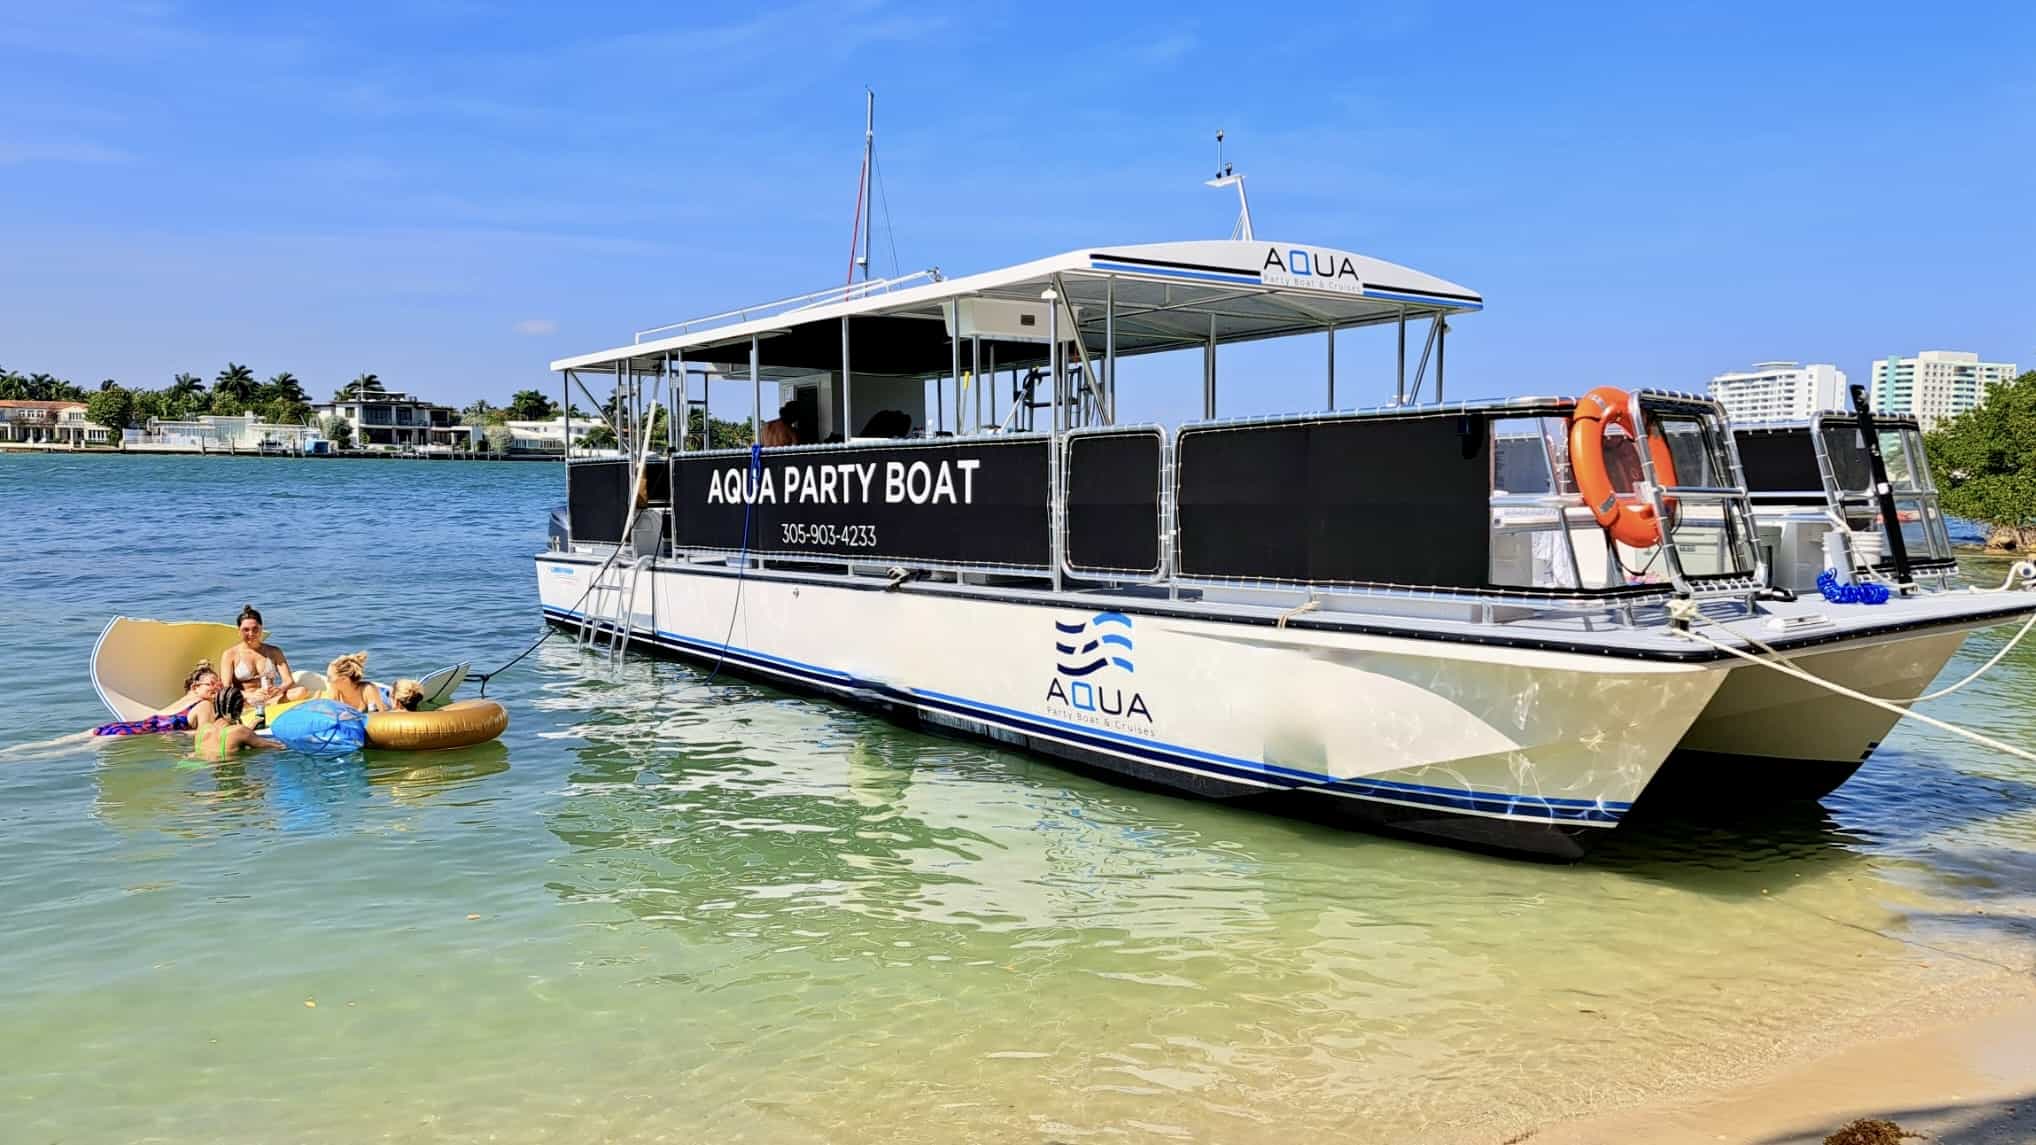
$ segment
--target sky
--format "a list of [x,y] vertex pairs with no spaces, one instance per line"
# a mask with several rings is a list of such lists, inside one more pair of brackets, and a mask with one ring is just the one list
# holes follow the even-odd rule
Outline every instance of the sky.
[[[2036,5],[2020,4],[1058,4],[829,2],[784,5],[108,4],[0,2],[0,367],[156,387],[181,370],[211,378],[228,360],[295,374],[320,396],[360,372],[451,405],[557,385],[549,360],[627,342],[636,329],[839,283],[846,266],[862,144],[863,87],[876,90],[880,175],[875,268],[968,273],[1091,245],[1225,237],[1236,213],[1231,192],[1207,189],[1217,127],[1249,185],[1259,237],[1360,251],[1480,290],[1488,308],[1452,326],[1448,397],[1580,393],[1601,383],[1699,390],[1712,374],[1772,359],[1834,362],[1861,381],[1872,357],[1948,347],[2036,367]],[[1241,349],[1223,360],[1223,414],[1278,413],[1321,404],[1320,338]],[[1199,361],[1125,374],[1123,417],[1183,417],[1199,409]],[[1338,348],[1341,404],[1373,405],[1391,395],[1391,339],[1348,335]]]

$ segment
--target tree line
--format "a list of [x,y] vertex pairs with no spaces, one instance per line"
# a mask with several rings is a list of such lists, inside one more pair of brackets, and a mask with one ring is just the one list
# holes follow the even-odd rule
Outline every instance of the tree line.
[[[203,415],[229,416],[256,415],[273,425],[312,425],[311,397],[295,374],[283,370],[262,382],[248,366],[230,361],[208,384],[198,375],[180,371],[161,389],[131,388],[106,378],[92,391],[46,373],[23,375],[0,366],[0,400],[75,401],[85,403],[87,420],[110,429],[144,428],[152,421],[184,421]],[[508,453],[510,440],[509,421],[550,421],[559,417],[563,408],[538,389],[514,391],[506,405],[499,407],[482,398],[461,409],[461,424],[481,427],[491,452]],[[710,430],[701,411],[692,410],[689,419],[687,448],[741,448],[751,443],[751,424],[712,419],[710,444],[702,441]],[[332,393],[335,402],[374,397],[389,392],[376,374],[364,372]],[[343,419],[327,416],[318,428],[341,449],[352,446],[352,426]],[[595,448],[614,447],[617,438],[604,422],[590,430],[584,443]],[[665,442],[669,425],[665,410],[659,409],[650,439]],[[575,420],[597,421],[576,406],[569,411]],[[619,424],[612,398],[607,413]]]
[[[284,370],[263,381],[245,364],[230,362],[216,374],[209,386],[200,376],[186,372],[175,374],[168,385],[159,389],[125,387],[113,379],[103,380],[95,390],[86,390],[66,380],[42,373],[23,375],[0,367],[0,399],[56,401],[85,402],[87,420],[112,429],[143,428],[152,420],[187,420],[201,415],[236,416],[254,414],[273,424],[308,425],[312,416],[311,397],[298,377]],[[363,373],[337,391],[334,400],[386,391],[376,374]]]
[[1947,513],[1982,523],[1990,528],[1989,547],[2024,550],[2036,549],[2036,369],[2008,383],[1989,387],[1980,405],[1939,425],[1925,436],[1925,449]]
[[[481,398],[460,410],[463,424],[485,426],[487,437],[496,452],[507,452],[507,421],[550,421],[559,417],[563,408],[537,389],[516,390],[506,407],[496,407]],[[705,415],[696,409],[689,412],[686,447],[690,449],[747,447],[752,441],[752,426],[746,421],[711,420],[711,445],[703,445],[703,433],[709,432]],[[589,429],[583,443],[591,448],[613,448],[618,444],[615,434],[605,420]],[[667,409],[658,408],[649,436],[653,443],[667,443],[670,426]],[[620,397],[612,397],[603,409],[608,418],[619,425],[625,417],[618,412]],[[575,421],[595,420],[575,405],[568,412]],[[498,428],[503,445],[494,448]]]

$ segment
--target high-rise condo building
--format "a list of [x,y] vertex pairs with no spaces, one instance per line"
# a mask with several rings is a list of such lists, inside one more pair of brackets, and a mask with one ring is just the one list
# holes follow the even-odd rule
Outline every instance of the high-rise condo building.
[[1709,382],[1709,393],[1722,404],[1734,423],[1808,418],[1814,412],[1845,409],[1847,405],[1845,372],[1830,364],[1803,364],[1777,361],[1757,363],[1751,370],[1718,374]]
[[1976,353],[1954,351],[1926,350],[1913,357],[1874,360],[1872,367],[1872,395],[1877,411],[1912,413],[1924,429],[1980,405],[1989,387],[2012,379],[2017,372],[2014,363],[1980,362]]

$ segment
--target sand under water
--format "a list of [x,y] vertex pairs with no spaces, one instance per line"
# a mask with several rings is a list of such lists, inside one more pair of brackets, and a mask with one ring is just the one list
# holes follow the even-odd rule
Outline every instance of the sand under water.
[[[31,1141],[1225,1141],[1538,1142],[1637,1109],[1656,1126],[1838,1052],[1885,1044],[2026,991],[2036,950],[2036,771],[1924,729],[1900,729],[1855,781],[1822,805],[1736,819],[1633,824],[1576,867],[1534,865],[1359,835],[1113,786],[1008,752],[902,730],[865,715],[639,657],[615,670],[555,639],[488,690],[515,714],[501,742],[463,751],[316,761],[279,752],[215,770],[157,741],[57,744],[0,766],[0,1125]],[[533,562],[560,479],[552,466],[33,456],[0,458],[0,518],[9,522],[9,588],[0,607],[0,748],[55,739],[103,719],[84,674],[91,643],[109,614],[228,619],[250,599],[300,667],[365,647],[372,672],[417,674],[458,656],[491,666],[537,633]],[[2014,742],[2036,742],[2036,646],[1934,711]],[[1946,671],[1961,676],[1998,648],[2000,633],[1975,639]],[[163,507],[260,504],[253,514],[162,514]],[[411,490],[430,512],[390,514],[395,490]]]

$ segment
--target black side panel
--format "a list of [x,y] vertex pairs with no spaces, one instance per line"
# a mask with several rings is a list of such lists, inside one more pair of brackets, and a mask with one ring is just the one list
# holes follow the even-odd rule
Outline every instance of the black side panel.
[[1187,576],[1258,579],[1317,584],[1396,584],[1476,589],[1488,586],[1491,464],[1488,423],[1480,414],[1447,414],[1398,417],[1372,417],[1183,430],[1176,445],[1180,571]]
[[1822,496],[1823,484],[1809,430],[1802,428],[1779,430],[1738,430],[1735,435],[1748,490],[1753,493],[1810,493]]
[[1157,576],[1160,568],[1159,532],[1162,437],[1156,430],[1134,430],[1121,433],[1086,434],[1069,439],[1067,455],[1066,562],[1079,571]]
[[1050,568],[1048,493],[1049,444],[1044,436],[861,446],[788,447],[765,449],[755,473],[747,454],[679,457],[673,462],[678,545],[683,548],[736,551],[786,558],[825,557],[908,564],[971,565],[1044,570]]
[[629,462],[620,459],[611,461],[574,462],[568,468],[568,504],[572,537],[582,543],[618,543],[622,538],[629,507]]

